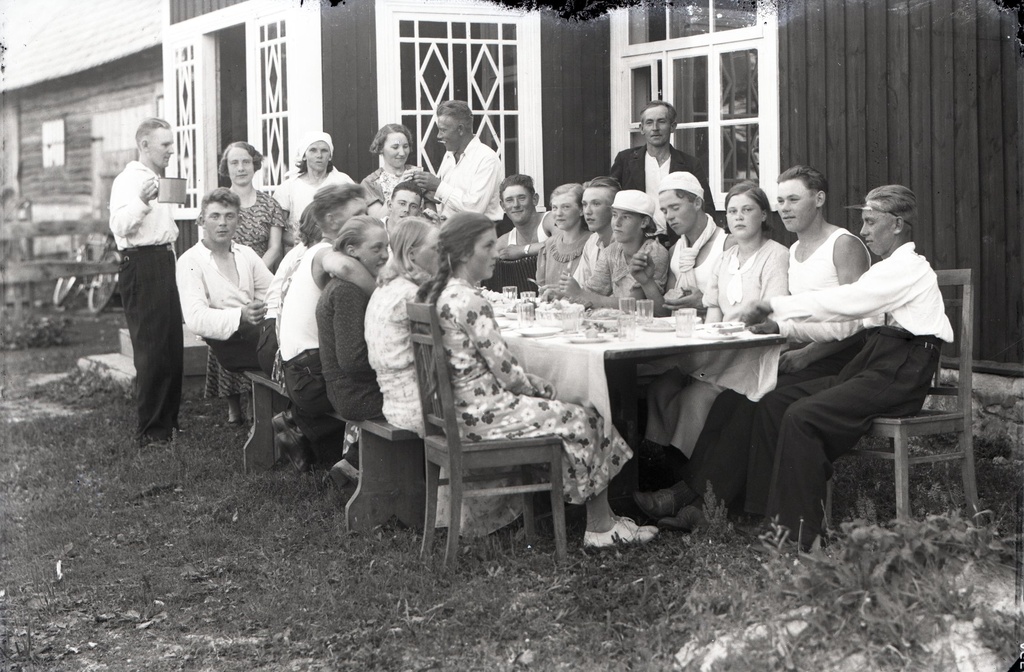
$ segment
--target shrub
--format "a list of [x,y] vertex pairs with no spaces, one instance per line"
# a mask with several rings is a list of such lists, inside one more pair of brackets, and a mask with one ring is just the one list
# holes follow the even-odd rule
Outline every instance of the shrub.
[[67,344],[67,332],[71,322],[68,317],[56,317],[32,315],[18,325],[6,319],[0,330],[0,345],[7,350],[15,350],[33,348],[42,348],[63,345]]

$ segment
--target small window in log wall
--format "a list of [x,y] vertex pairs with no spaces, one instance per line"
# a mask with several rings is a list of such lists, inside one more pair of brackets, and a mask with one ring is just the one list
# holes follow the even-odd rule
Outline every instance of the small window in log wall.
[[59,167],[65,165],[65,131],[63,119],[59,119],[42,123],[42,160],[43,168]]

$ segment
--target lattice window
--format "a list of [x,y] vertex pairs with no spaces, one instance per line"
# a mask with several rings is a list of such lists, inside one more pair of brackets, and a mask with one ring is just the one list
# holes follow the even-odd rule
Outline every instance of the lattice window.
[[259,102],[259,120],[265,158],[262,170],[262,188],[269,191],[282,182],[288,170],[288,121],[286,28],[285,21],[281,20],[259,26]]
[[504,161],[506,174],[518,173],[520,104],[518,98],[519,37],[516,24],[511,20],[477,21],[439,16],[428,19],[403,19],[399,21],[399,40],[401,83],[401,122],[413,131],[417,154],[416,163],[435,173],[443,158],[444,148],[436,142],[435,108],[444,100],[457,99],[466,101],[474,113],[474,130],[480,140],[495,149]]
[[176,153],[178,165],[178,176],[186,179],[186,197],[185,208],[198,208],[200,200],[197,183],[198,171],[196,150],[197,146],[197,136],[195,51],[193,45],[188,45],[175,50],[176,115],[175,119]]

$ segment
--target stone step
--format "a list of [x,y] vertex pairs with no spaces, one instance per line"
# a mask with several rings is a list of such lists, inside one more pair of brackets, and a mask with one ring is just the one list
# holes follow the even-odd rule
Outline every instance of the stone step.
[[[182,324],[184,343],[184,371],[186,376],[197,375],[205,375],[207,367],[207,355],[208,347],[202,339],[189,330],[186,326]],[[133,349],[128,328],[121,328],[119,332],[120,354],[126,356],[129,361],[133,361]]]
[[[77,363],[79,370],[93,373],[113,381],[126,390],[130,390],[134,384],[136,373],[132,358],[119,353],[111,353],[88,356],[80,358]],[[183,386],[185,390],[196,389],[202,390],[205,382],[206,363],[204,354],[202,369],[198,371],[186,369],[183,378]]]

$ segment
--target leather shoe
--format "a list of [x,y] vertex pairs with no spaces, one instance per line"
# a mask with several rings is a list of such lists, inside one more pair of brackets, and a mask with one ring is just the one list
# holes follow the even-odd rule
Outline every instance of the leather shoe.
[[312,463],[312,456],[311,449],[308,439],[296,428],[290,427],[274,434],[274,444],[277,451],[286,455],[294,468],[301,473],[309,470]]
[[662,518],[658,520],[658,527],[665,529],[686,532],[690,532],[707,523],[706,519],[701,508],[693,505],[687,505],[678,511],[674,516]]
[[668,489],[663,489],[652,492],[647,492],[635,491],[633,494],[633,499],[642,512],[650,518],[656,520],[662,518],[673,516],[676,512],[675,500],[672,491]]
[[292,416],[291,409],[278,413],[273,416],[271,421],[273,430],[275,434],[282,432],[290,428],[298,428]]

